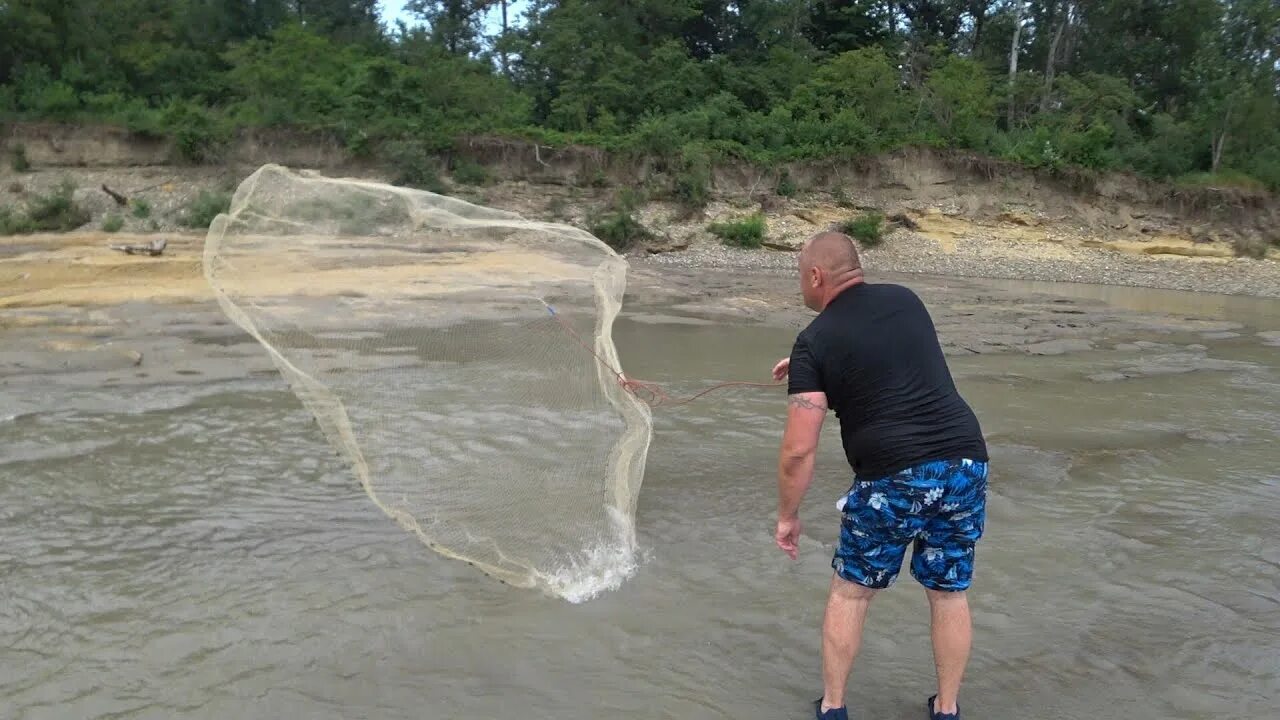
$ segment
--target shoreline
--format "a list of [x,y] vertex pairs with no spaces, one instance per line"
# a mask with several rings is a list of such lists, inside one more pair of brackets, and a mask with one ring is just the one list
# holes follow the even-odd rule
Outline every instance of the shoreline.
[[[106,243],[130,240],[126,236],[93,233],[0,239],[0,402],[9,416],[41,411],[50,405],[43,397],[91,397],[95,407],[128,407],[129,388],[209,386],[277,375],[273,365],[258,343],[223,315],[201,273],[202,236],[174,237],[162,258],[131,256],[106,249]],[[902,282],[922,297],[932,316],[945,353],[959,357],[990,355],[1055,356],[1094,352],[1121,352],[1142,348],[1153,357],[1126,367],[1124,377],[1213,370],[1222,363],[1212,355],[1242,346],[1280,346],[1280,299],[1195,293],[1170,296],[1167,291],[1144,288],[1115,292],[1117,286],[1043,284],[983,278],[894,272],[908,252],[892,258],[881,248],[867,254],[871,282]],[[632,258],[619,321],[638,324],[747,325],[796,332],[813,318],[800,301],[792,253],[694,249],[690,254]],[[715,261],[718,254],[727,252],[732,262]]]
[[[1042,240],[1021,241],[984,237],[942,239],[900,229],[888,235],[881,245],[860,251],[869,278],[885,275],[934,279],[979,280],[1161,290],[1230,297],[1280,299],[1280,260],[1137,254]],[[212,291],[204,282],[201,265],[205,235],[198,232],[138,233],[108,233],[89,231],[0,237],[0,329],[10,325],[2,316],[6,311],[55,307],[99,307],[131,302],[175,303],[213,301]],[[679,286],[688,289],[698,284],[690,276],[701,276],[718,289],[731,292],[725,281],[743,273],[765,273],[790,278],[795,271],[797,252],[788,250],[731,248],[699,238],[682,250],[654,254],[642,249],[625,256],[630,266],[629,279],[676,274],[683,276]],[[161,236],[170,242],[164,256],[157,258],[125,255],[108,247],[113,244],[146,243]]]
[[[950,247],[916,233],[899,231],[886,238],[881,246],[860,251],[868,276],[880,273],[987,280],[1045,282],[1176,291],[1244,297],[1280,298],[1280,262],[1270,259],[1251,259],[1142,255],[1101,248],[1084,248],[1041,241],[1022,242],[981,239],[956,240]],[[650,255],[637,260],[639,266],[676,267],[694,271],[739,270],[795,272],[795,252],[771,250],[742,250],[704,242],[691,245],[686,251]]]

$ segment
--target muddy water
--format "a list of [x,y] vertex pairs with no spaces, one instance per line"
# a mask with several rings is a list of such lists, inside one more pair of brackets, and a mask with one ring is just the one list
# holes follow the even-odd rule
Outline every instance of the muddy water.
[[[298,404],[272,374],[106,389],[70,375],[53,374],[0,387],[24,414],[0,417],[0,718],[804,718],[820,687],[817,632],[837,524],[833,503],[848,483],[832,424],[803,515],[807,528],[799,562],[790,562],[772,546],[773,468],[780,426],[781,397],[773,391],[732,391],[684,408],[660,411],[637,520],[647,559],[624,587],[581,606],[506,587],[429,552],[375,509],[329,452]],[[1256,303],[1235,338],[1178,337],[1049,358],[1015,354],[956,357],[951,366],[990,436],[994,462],[988,536],[980,547],[974,592],[976,645],[962,702],[967,716],[991,718],[1267,718],[1280,691],[1280,445],[1280,351],[1253,333],[1280,329],[1280,304]],[[714,381],[757,375],[788,348],[792,331],[767,327],[702,325],[649,318],[619,324],[616,337],[629,373],[692,390]],[[932,671],[923,598],[908,579],[875,601],[850,697],[860,717],[917,718],[930,691]],[[1155,305],[1164,312],[1211,317],[1225,310],[1168,295]]]

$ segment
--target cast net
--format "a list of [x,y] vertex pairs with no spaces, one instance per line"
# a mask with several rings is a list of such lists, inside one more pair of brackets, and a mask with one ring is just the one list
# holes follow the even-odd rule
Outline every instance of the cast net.
[[268,164],[246,179],[208,231],[203,269],[224,312],[261,343],[378,507],[433,549],[514,585],[542,588],[571,600],[584,599],[619,583],[633,571],[636,547],[633,518],[652,429],[649,407],[618,381],[619,360],[610,333],[625,290],[625,261],[592,235],[565,225],[544,223],[427,192],[350,179],[333,179]]

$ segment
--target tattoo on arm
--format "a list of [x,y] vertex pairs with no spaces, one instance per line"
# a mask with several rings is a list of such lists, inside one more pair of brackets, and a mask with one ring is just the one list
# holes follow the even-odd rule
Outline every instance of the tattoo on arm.
[[791,395],[787,397],[789,405],[805,409],[815,409],[825,411],[828,409],[825,403],[820,401],[816,402],[808,398],[801,395]]

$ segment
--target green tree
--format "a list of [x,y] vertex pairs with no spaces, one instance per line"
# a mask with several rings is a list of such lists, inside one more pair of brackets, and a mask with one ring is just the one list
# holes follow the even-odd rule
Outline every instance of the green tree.
[[1189,81],[1194,88],[1193,109],[1195,118],[1206,131],[1210,147],[1210,172],[1216,173],[1220,170],[1228,144],[1247,137],[1253,130],[1275,138],[1276,115],[1266,111],[1275,108],[1279,80],[1277,49],[1280,45],[1280,6],[1269,0],[1232,0],[1226,3],[1222,25],[1208,32],[1191,64]]
[[990,77],[976,61],[951,55],[929,76],[925,90],[928,108],[939,133],[950,145],[978,149],[987,149],[993,132],[996,109],[996,98],[992,91]]
[[489,0],[410,0],[406,5],[406,9],[427,23],[430,30],[430,37],[453,55],[474,55],[479,53],[482,47],[481,21]]

